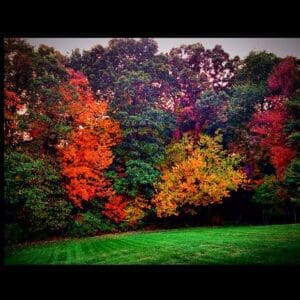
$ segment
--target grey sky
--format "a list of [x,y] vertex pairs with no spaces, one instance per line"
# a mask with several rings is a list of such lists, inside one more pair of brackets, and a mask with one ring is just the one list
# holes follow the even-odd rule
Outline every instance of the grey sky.
[[[183,44],[190,44],[199,42],[202,43],[205,48],[209,49],[213,48],[216,44],[220,44],[225,51],[229,53],[231,57],[238,55],[242,58],[246,57],[252,49],[253,50],[258,51],[265,50],[273,53],[280,57],[284,57],[290,55],[300,58],[300,38],[155,38],[159,46],[159,52],[168,52],[171,48],[179,46]],[[64,54],[70,54],[73,49],[78,48],[81,50],[87,50],[100,43],[103,46],[107,46],[108,42],[111,38],[26,38],[27,41],[34,46],[38,46],[40,44],[45,44],[53,47]]]

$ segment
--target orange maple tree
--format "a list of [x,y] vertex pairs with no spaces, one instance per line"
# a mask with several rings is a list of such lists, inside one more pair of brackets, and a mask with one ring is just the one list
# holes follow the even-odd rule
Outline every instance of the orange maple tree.
[[107,217],[117,223],[124,221],[125,217],[126,217],[126,207],[129,203],[125,200],[123,198],[121,195],[117,195],[111,194],[108,201],[106,203],[104,209],[102,213]]
[[83,74],[69,70],[70,79],[69,84],[61,87],[60,90],[64,100],[67,104],[67,110],[68,118],[73,122],[73,129],[69,135],[68,140],[61,142],[58,147],[61,157],[62,173],[66,179],[65,187],[69,197],[77,207],[82,207],[82,201],[88,201],[96,197],[105,198],[114,197],[114,192],[109,181],[104,177],[104,172],[111,164],[113,160],[113,154],[111,148],[119,142],[121,138],[121,131],[118,123],[110,118],[107,114],[107,103],[103,101],[96,101]]
[[111,195],[105,205],[102,213],[107,217],[117,223],[121,222],[125,222],[128,226],[133,227],[137,226],[141,220],[146,216],[146,210],[152,208],[148,203],[147,205],[147,200],[139,196],[133,199],[129,197],[122,195]]

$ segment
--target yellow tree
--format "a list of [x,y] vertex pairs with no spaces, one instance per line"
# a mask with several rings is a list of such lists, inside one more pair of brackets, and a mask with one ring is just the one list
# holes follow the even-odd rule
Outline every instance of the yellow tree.
[[223,199],[229,196],[231,191],[237,190],[239,186],[247,182],[245,172],[237,169],[241,159],[238,155],[233,154],[229,155],[222,148],[221,142],[222,138],[219,133],[214,137],[210,137],[206,135],[201,135],[199,142],[195,144],[193,139],[186,135],[181,141],[173,143],[167,148],[167,158],[161,166],[162,172],[161,180],[156,186],[157,193],[153,200],[156,209],[157,217],[163,217],[179,214],[179,208],[186,206],[192,207],[205,206],[215,203],[221,203]]

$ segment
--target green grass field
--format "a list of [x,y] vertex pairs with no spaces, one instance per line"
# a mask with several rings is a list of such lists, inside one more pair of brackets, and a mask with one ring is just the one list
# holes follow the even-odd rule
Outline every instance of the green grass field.
[[97,264],[122,265],[135,264],[202,264],[206,265],[227,264],[233,265],[238,264],[300,264],[300,224],[291,224],[287,225],[255,226],[223,227],[204,227],[168,230],[149,232],[138,232],[77,239],[70,239],[61,241],[37,243],[33,245],[19,247],[6,253],[4,263],[8,265],[27,264],[31,265],[84,264],[92,265]]

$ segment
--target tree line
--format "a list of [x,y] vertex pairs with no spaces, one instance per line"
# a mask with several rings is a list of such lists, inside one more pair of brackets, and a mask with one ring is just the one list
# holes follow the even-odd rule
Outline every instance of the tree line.
[[299,156],[299,140],[300,60],[295,57],[281,58],[265,51],[251,53],[244,59],[232,58],[218,45],[211,49],[205,49],[201,44],[183,45],[164,53],[158,53],[158,46],[154,39],[111,39],[107,47],[98,45],[86,51],[74,50],[68,57],[53,48],[41,44],[36,50],[23,39],[7,37],[4,41],[4,166],[5,234],[8,243],[61,235],[78,236],[150,227],[198,222],[222,224],[224,220],[233,223],[297,222],[300,199],[299,182],[300,163]]

